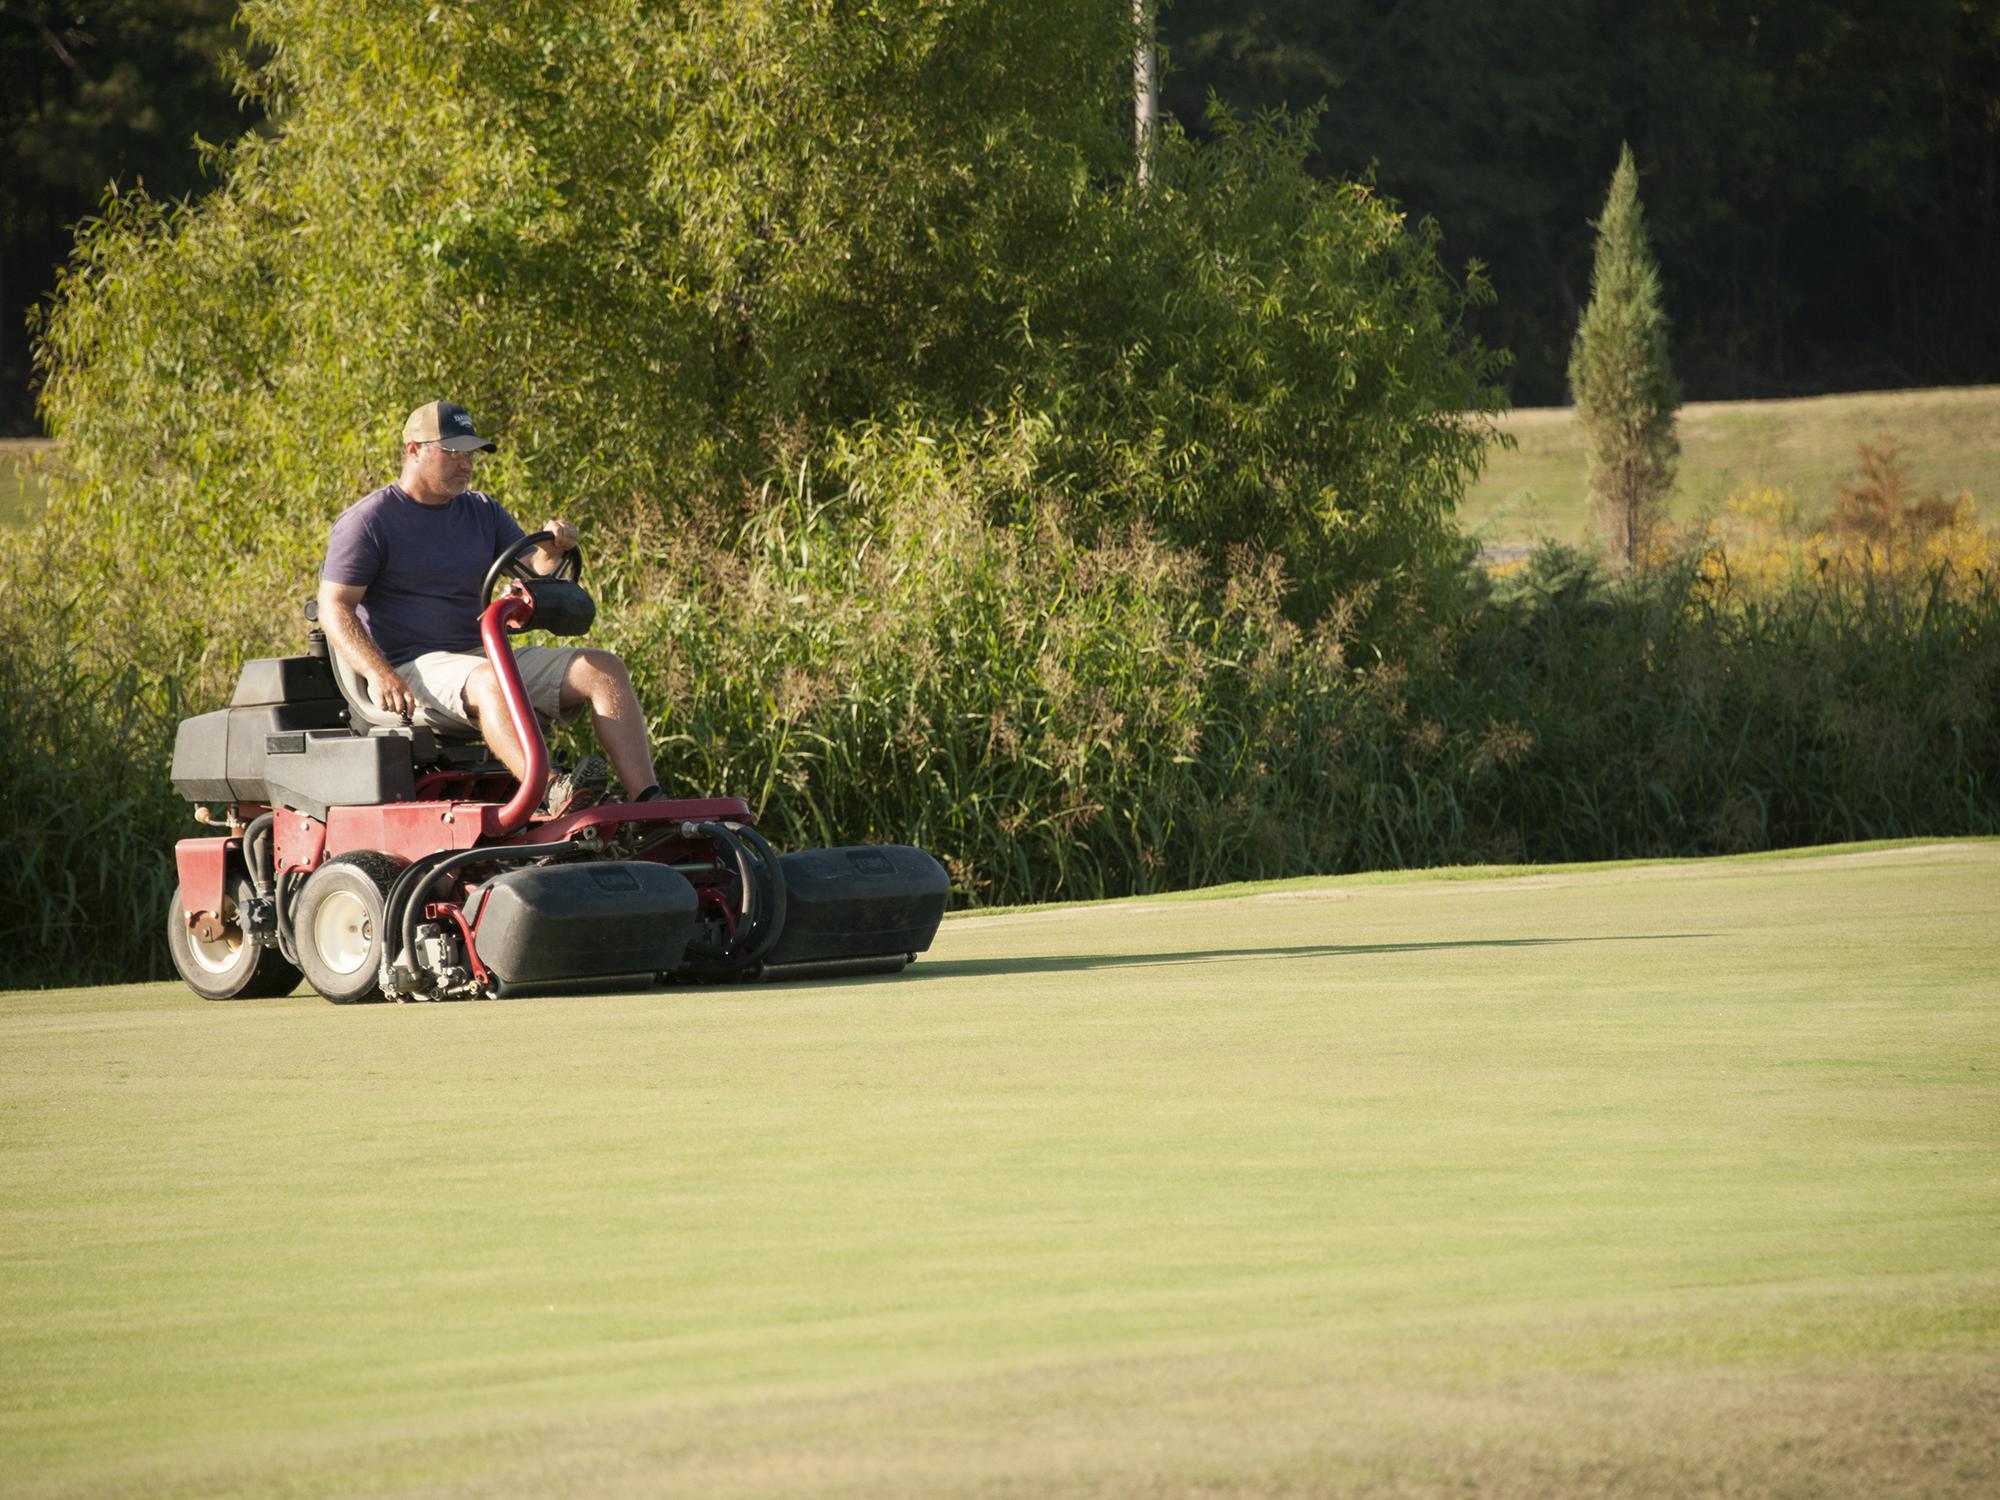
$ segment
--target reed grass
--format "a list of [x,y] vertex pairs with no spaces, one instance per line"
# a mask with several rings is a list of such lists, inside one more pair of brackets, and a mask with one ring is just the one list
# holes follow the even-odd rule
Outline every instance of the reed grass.
[[[828,504],[799,469],[749,513],[594,559],[601,641],[625,655],[651,712],[662,775],[682,791],[745,795],[781,846],[911,841],[941,857],[962,906],[1099,898],[1293,875],[1374,869],[1727,853],[1849,840],[2000,832],[2000,592],[1992,575],[1942,566],[1895,576],[1847,565],[1779,579],[1734,576],[1725,553],[1690,552],[1629,580],[1605,578],[1585,555],[1553,545],[1458,609],[1346,600],[1305,628],[1287,616],[1289,582],[1278,559],[1239,550],[1224,577],[1139,526],[1099,530],[1080,525],[1056,492],[1022,487],[1006,452],[882,437],[850,454],[848,492]],[[241,609],[141,617],[42,570],[16,579],[0,606],[0,780],[9,855],[0,871],[0,924],[21,986],[157,977],[167,970],[161,928],[174,838],[196,831],[166,778],[175,721],[225,701],[238,664],[227,637]]]

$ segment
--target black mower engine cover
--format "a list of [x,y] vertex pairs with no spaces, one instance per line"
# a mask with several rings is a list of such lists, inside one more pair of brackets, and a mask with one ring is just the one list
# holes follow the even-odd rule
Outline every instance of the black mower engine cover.
[[602,860],[514,870],[494,876],[470,893],[464,907],[467,922],[474,925],[476,952],[487,969],[507,987],[598,977],[666,973],[678,967],[696,928],[697,894],[685,877],[665,864]]
[[258,802],[270,800],[266,762],[267,744],[275,735],[288,743],[306,731],[339,729],[348,722],[348,711],[326,660],[307,656],[250,660],[244,664],[229,707],[183,720],[178,727],[170,774],[175,789],[191,802],[231,801]]

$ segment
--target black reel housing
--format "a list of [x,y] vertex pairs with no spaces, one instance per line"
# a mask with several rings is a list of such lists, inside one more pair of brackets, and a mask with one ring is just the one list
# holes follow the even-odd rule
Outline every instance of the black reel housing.
[[466,920],[478,926],[478,956],[505,990],[572,979],[669,974],[678,968],[695,933],[698,903],[694,887],[675,869],[646,861],[603,861],[505,871],[472,890],[465,904]]
[[922,850],[901,844],[795,851],[778,858],[785,889],[785,922],[763,961],[763,977],[774,979],[890,966],[898,968],[931,945],[949,898],[949,878],[936,860]]

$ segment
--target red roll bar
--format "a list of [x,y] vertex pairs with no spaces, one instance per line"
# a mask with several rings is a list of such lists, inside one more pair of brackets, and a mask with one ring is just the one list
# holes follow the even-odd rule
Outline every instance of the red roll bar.
[[485,833],[491,837],[506,837],[523,828],[541,804],[550,774],[549,754],[539,720],[529,700],[506,635],[525,628],[535,609],[532,596],[516,582],[484,610],[479,626],[487,657],[497,678],[511,722],[528,761],[514,797],[495,813],[488,812]]

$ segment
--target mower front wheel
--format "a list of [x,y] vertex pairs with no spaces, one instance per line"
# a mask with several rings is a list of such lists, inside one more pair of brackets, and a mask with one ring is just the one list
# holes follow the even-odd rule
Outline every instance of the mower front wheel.
[[300,890],[291,924],[295,953],[306,978],[323,997],[336,1004],[365,1003],[381,999],[380,968],[385,947],[391,940],[384,923],[386,896],[403,863],[381,852],[362,851],[336,856],[311,873]]
[[187,919],[181,890],[177,885],[171,897],[167,917],[168,948],[177,971],[196,995],[212,1000],[273,997],[289,994],[297,986],[301,972],[286,961],[275,944],[268,944],[240,924],[236,901],[225,898],[213,936],[204,936],[191,929]]

